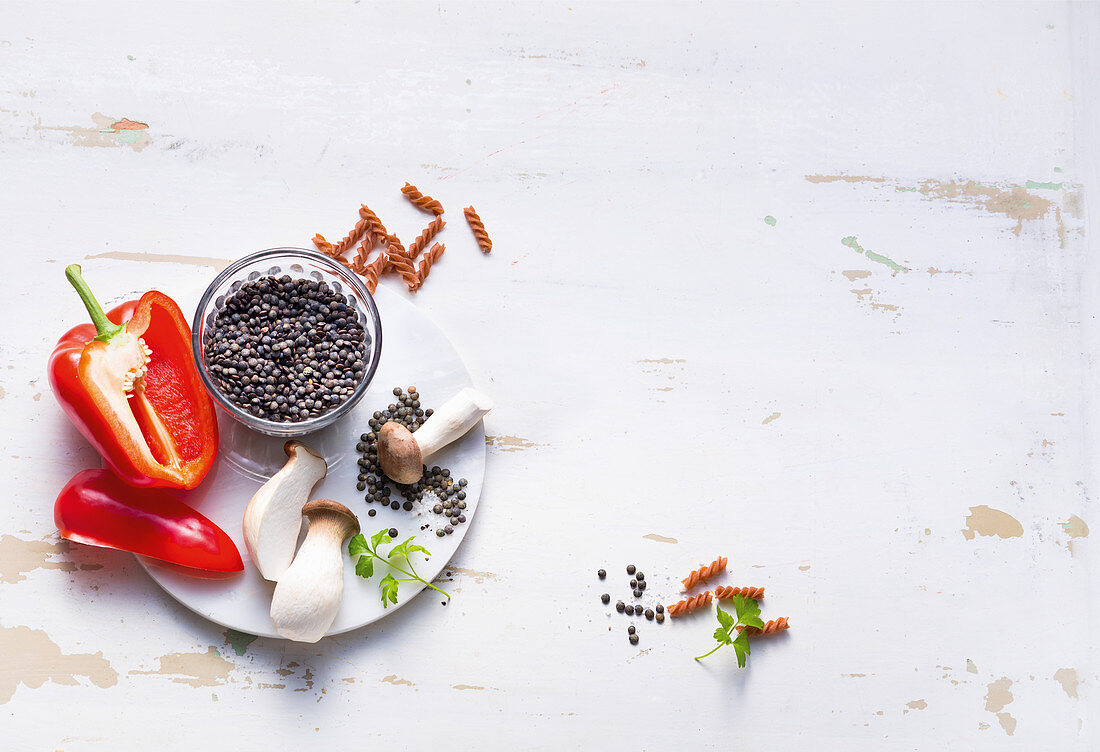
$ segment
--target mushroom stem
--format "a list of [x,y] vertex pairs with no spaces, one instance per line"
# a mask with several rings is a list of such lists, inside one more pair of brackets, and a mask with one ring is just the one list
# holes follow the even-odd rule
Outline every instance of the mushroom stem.
[[302,512],[309,520],[308,532],[291,565],[281,576],[273,594],[270,614],[278,634],[293,640],[314,643],[325,635],[335,619],[341,604],[344,585],[344,562],[343,541],[360,531],[358,519],[348,508],[332,500],[320,499],[307,503]]
[[493,407],[492,400],[486,395],[472,388],[466,387],[439,407],[428,420],[423,423],[414,434],[416,441],[420,448],[423,461],[462,436],[481,420]]

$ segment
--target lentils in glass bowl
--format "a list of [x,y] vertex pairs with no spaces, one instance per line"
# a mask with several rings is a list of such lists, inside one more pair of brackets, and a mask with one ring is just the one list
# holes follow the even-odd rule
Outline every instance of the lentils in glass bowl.
[[261,433],[280,437],[301,436],[329,425],[346,413],[363,397],[379,363],[382,329],[374,300],[357,275],[328,257],[306,249],[275,248],[248,255],[223,270],[207,288],[197,310],[192,333],[193,354],[202,380],[216,402],[238,421]]

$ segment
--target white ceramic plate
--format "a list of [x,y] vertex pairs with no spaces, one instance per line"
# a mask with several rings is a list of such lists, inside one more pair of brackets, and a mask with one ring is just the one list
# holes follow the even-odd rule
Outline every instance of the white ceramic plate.
[[[397,543],[412,535],[433,554],[426,560],[419,554],[412,559],[419,575],[430,581],[436,577],[460,545],[476,511],[483,481],[486,454],[483,425],[479,424],[458,441],[431,458],[431,464],[449,468],[454,478],[467,478],[466,523],[455,527],[453,534],[440,538],[434,532],[448,520],[421,503],[409,512],[367,503],[355,488],[358,471],[355,447],[372,414],[393,401],[392,387],[415,385],[425,407],[435,407],[472,382],[463,361],[439,328],[424,313],[394,293],[380,286],[375,297],[383,329],[381,362],[369,389],[359,404],[334,425],[298,439],[321,452],[329,465],[328,476],[314,488],[310,498],[330,498],[347,505],[359,518],[363,532],[368,536],[384,528],[397,527]],[[156,560],[137,557],[150,576],[180,603],[217,624],[254,635],[277,638],[268,613],[274,584],[263,579],[250,561],[241,530],[245,506],[258,488],[286,462],[282,439],[261,435],[243,427],[218,408],[220,443],[219,459],[202,485],[186,496],[187,501],[227,532],[236,544],[245,563],[245,572],[227,579],[201,579],[161,566]],[[424,588],[417,583],[401,583],[398,603],[384,610],[376,583],[385,575],[385,567],[378,567],[370,581],[356,576],[345,547],[345,588],[342,605],[329,634],[338,634],[369,624],[405,605]],[[377,509],[376,517],[368,517],[369,508]]]

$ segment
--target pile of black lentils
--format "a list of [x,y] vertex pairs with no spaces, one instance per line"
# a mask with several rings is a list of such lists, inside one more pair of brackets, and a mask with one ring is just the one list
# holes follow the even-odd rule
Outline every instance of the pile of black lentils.
[[[423,409],[415,386],[409,386],[407,390],[397,387],[392,390],[396,401],[381,411],[376,411],[368,422],[370,432],[362,434],[355,448],[361,455],[358,461],[357,491],[366,492],[365,500],[368,504],[378,502],[395,510],[413,511],[414,502],[423,502],[426,493],[431,492],[436,500],[431,508],[433,512],[446,518],[445,526],[434,531],[438,537],[453,534],[455,526],[466,522],[466,488],[469,482],[465,478],[453,480],[449,469],[436,466],[424,468],[422,478],[416,483],[407,485],[394,483],[382,473],[377,454],[377,433],[387,422],[396,421],[413,433],[433,414],[433,409]],[[394,490],[404,498],[403,502],[392,498]],[[377,510],[368,509],[368,515],[374,517]]]
[[214,380],[228,400],[256,417],[277,422],[299,422],[314,418],[347,400],[364,376],[366,354],[371,342],[356,313],[345,296],[332,289],[326,282],[285,276],[263,276],[240,284],[225,300],[213,322],[211,335],[205,339],[205,358]]
[[[620,599],[615,605],[616,612],[630,616],[643,616],[650,621],[656,620],[659,624],[665,622],[665,607],[659,603],[652,607],[646,607],[641,604],[633,604],[627,605]],[[641,599],[647,587],[647,583],[643,572],[638,571],[634,563],[626,566],[626,573],[630,577],[629,584],[632,596],[636,599]],[[639,639],[635,625],[630,625],[627,629],[630,645],[638,645]],[[610,594],[604,592],[600,597],[603,604],[608,606],[611,598]],[[601,568],[597,573],[600,580],[606,579],[607,574],[606,570]]]

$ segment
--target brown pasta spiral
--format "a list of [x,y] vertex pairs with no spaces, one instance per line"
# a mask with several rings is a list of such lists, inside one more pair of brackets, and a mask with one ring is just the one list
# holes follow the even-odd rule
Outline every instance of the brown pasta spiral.
[[312,239],[314,244],[319,251],[327,255],[334,255],[333,252],[334,246],[318,233]]
[[366,286],[369,292],[373,295],[377,287],[379,277],[387,268],[389,260],[385,252],[381,252],[375,260],[365,266],[364,270],[360,273],[364,276]]
[[709,565],[703,566],[696,570],[690,573],[688,577],[682,580],[683,586],[683,590],[686,592],[690,591],[700,583],[706,584],[707,580],[723,572],[728,561],[726,557],[720,557]]
[[436,242],[420,262],[417,277],[417,283],[415,289],[419,289],[428,275],[434,262],[440,257],[445,250],[445,245]]
[[736,628],[738,632],[746,631],[749,636],[772,634],[781,631],[789,629],[788,617],[782,617],[780,618],[766,622],[763,628],[739,626]]
[[418,284],[418,275],[414,264],[402,255],[389,252],[387,255],[388,258],[387,271],[391,270],[397,272],[405,282],[410,291],[415,291]]
[[482,252],[488,254],[491,250],[493,244],[486,231],[483,222],[472,205],[463,209],[468,225],[469,225]]
[[374,237],[369,232],[359,245],[354,260],[350,263],[350,268],[358,274],[364,275],[367,265],[367,260],[374,244]]
[[421,252],[440,230],[442,230],[446,223],[441,216],[437,216],[409,246],[405,255],[411,261],[416,259]]
[[432,213],[438,216],[444,214],[444,209],[440,202],[430,197],[423,194],[414,186],[407,182],[401,191],[414,205],[421,209]]
[[736,595],[739,595],[749,599],[757,600],[763,598],[765,590],[763,587],[718,586],[714,589],[713,594],[719,599],[729,599]]
[[670,617],[674,617],[681,616],[708,605],[713,601],[713,595],[709,590],[694,596],[680,601],[667,607],[667,612]]
[[349,233],[332,247],[331,255],[336,256],[341,256],[359,240],[368,228],[368,222],[361,218]]

